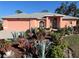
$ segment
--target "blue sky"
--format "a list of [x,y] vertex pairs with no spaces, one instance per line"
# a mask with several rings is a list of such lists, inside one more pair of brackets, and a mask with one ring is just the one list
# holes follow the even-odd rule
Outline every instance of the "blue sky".
[[[33,1],[0,1],[0,16],[4,16],[8,15],[15,14],[15,10],[19,10],[18,9],[23,11],[24,13],[28,13],[39,12],[46,9],[47,10],[51,11],[49,12],[54,12],[57,7],[59,7],[62,1],[61,2],[55,1],[35,1],[37,2]],[[79,5],[79,2],[76,4]]]

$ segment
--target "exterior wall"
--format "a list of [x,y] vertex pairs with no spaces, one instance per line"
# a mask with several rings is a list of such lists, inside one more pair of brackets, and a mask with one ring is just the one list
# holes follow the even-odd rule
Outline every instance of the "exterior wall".
[[26,31],[28,29],[38,27],[37,23],[38,25],[38,21],[35,19],[19,19],[21,18],[14,19],[10,18],[12,19],[4,19],[3,22],[3,28],[4,30],[13,31]]
[[30,22],[30,26],[31,28],[35,28],[39,27],[39,21],[37,20],[31,19]]
[[50,19],[49,17],[46,17],[46,28],[50,28],[51,24]]
[[[68,27],[75,26],[76,26],[76,20],[71,20],[73,19],[67,20],[69,19],[62,19],[61,17],[60,22],[60,28],[64,28],[66,25],[67,27],[70,26]],[[72,21],[72,25],[71,23]]]
[[60,28],[60,21],[61,17],[57,17],[57,26],[56,24],[57,28]]
[[[57,17],[57,26],[56,24],[57,28],[64,28],[65,26],[69,27],[67,26],[76,26],[76,22],[78,22],[74,19],[75,20],[69,19],[62,19],[62,17]],[[52,21],[51,17],[46,17],[46,28],[50,28],[51,24],[51,19]],[[71,23],[72,21],[72,25]]]
[[[15,18],[17,19],[13,18],[10,18],[8,19],[9,18],[3,20],[3,28],[4,30],[13,31],[26,31],[26,30],[31,28],[35,28],[39,27],[39,22],[41,21],[36,19],[32,19],[20,18]],[[63,20],[62,21],[62,17],[57,17],[57,27],[60,28],[64,28],[66,26],[71,26],[71,23],[70,22],[72,21],[72,26],[76,26],[76,20],[66,20],[67,19]],[[53,20],[49,17],[46,17],[45,24],[46,28],[50,28],[51,24],[51,20]]]

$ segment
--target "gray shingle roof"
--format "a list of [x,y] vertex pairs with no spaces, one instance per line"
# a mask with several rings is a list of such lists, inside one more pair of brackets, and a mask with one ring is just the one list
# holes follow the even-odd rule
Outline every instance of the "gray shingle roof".
[[40,19],[45,16],[64,16],[64,15],[52,13],[48,13],[44,12],[42,13],[38,13],[26,14],[24,13],[12,15],[3,17],[1,18],[36,18]]
[[28,14],[23,13],[19,14],[11,15],[3,17],[1,18],[34,18],[41,19],[46,16],[63,16],[63,19],[79,19],[78,17],[73,17],[60,14],[54,13],[42,12],[38,13],[34,13]]
[[26,14],[22,13],[20,14],[11,15],[7,16],[1,18],[30,18],[32,16],[30,14]]
[[65,16],[61,18],[65,19],[79,19],[78,17],[67,16]]

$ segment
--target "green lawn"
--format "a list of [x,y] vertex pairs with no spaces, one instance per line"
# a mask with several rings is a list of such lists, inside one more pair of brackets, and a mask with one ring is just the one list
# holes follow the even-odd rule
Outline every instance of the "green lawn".
[[64,37],[64,41],[65,39],[67,41],[69,45],[72,49],[74,52],[75,57],[78,57],[79,59],[79,35],[73,34],[75,35],[69,35],[71,36]]

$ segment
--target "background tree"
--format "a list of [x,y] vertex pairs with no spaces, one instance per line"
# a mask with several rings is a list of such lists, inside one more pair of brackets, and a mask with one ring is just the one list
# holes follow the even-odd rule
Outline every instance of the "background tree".
[[18,14],[23,13],[21,10],[16,10],[15,12]]
[[79,7],[76,11],[76,16],[79,17]]
[[56,13],[65,14],[68,8],[68,2],[64,2],[60,4],[62,5],[55,10]]
[[43,10],[40,12],[50,12],[47,10]]
[[78,3],[74,2],[70,2],[72,3],[68,2],[64,2],[62,3],[61,3],[60,7],[59,7],[54,11],[57,13],[67,15],[74,16],[78,16],[79,14],[79,9],[76,4]]
[[72,4],[71,2],[68,8],[68,9],[70,12],[70,14],[68,15],[75,16],[77,15],[76,10],[77,12],[77,7],[76,2],[72,2]]

